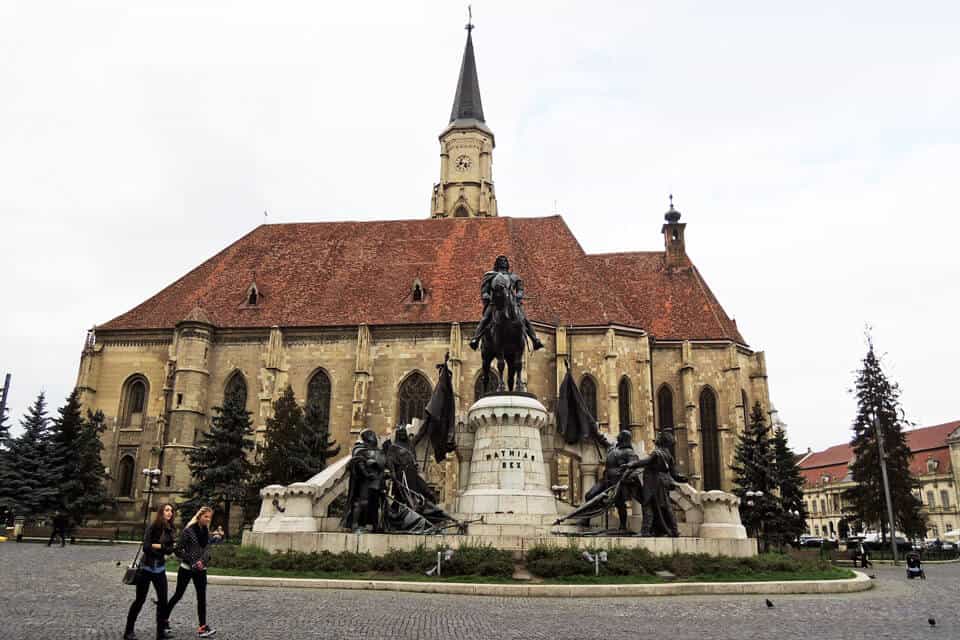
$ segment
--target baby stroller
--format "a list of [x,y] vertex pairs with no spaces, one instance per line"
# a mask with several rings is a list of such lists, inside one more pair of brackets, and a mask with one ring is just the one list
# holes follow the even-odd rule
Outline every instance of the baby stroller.
[[908,579],[918,578],[925,580],[926,577],[920,561],[919,554],[912,552],[906,556],[906,575]]

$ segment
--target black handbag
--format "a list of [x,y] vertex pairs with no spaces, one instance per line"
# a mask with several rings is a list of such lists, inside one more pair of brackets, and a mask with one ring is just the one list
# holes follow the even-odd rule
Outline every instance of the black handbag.
[[142,546],[137,549],[135,557],[131,563],[126,569],[121,582],[126,585],[135,585],[140,581],[141,573],[141,568],[140,555]]

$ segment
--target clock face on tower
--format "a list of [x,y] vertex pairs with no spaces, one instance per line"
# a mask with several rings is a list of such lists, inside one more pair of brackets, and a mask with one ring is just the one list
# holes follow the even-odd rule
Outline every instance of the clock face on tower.
[[472,164],[471,159],[465,155],[461,155],[456,159],[455,163],[455,167],[457,171],[462,172],[469,170]]

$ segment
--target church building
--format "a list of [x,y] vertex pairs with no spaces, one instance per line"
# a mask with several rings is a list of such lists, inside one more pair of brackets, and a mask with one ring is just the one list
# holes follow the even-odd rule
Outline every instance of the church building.
[[[191,481],[186,456],[229,390],[241,392],[261,440],[275,400],[289,384],[300,402],[317,402],[325,409],[329,430],[345,456],[361,430],[368,427],[382,435],[421,416],[436,380],[436,367],[449,352],[459,420],[481,392],[481,357],[468,344],[481,317],[480,282],[499,254],[507,256],[529,295],[525,309],[545,348],[526,354],[526,387],[552,412],[567,363],[603,432],[632,431],[636,447],[650,450],[657,429],[674,429],[679,466],[697,489],[732,489],[731,463],[736,440],[755,401],[773,418],[764,355],[751,347],[722,307],[685,251],[686,225],[672,203],[664,216],[650,216],[652,250],[602,254],[586,253],[561,216],[523,217],[523,212],[499,211],[493,179],[494,133],[485,121],[471,32],[469,27],[450,120],[440,135],[440,177],[430,193],[429,210],[422,218],[369,222],[262,224],[136,307],[90,331],[82,354],[77,382],[84,406],[107,415],[103,457],[119,519],[142,518],[145,489],[141,468],[162,470],[155,500],[176,500]],[[577,504],[598,476],[599,457],[567,448],[551,424],[543,435],[544,453],[555,489],[568,501]],[[459,488],[456,458],[428,470],[446,504]]]

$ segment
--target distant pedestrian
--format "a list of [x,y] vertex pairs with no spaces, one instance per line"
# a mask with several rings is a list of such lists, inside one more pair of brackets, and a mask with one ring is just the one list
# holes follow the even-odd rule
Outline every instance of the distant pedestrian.
[[52,520],[53,530],[47,544],[48,547],[52,545],[56,537],[59,537],[61,541],[61,547],[64,547],[69,523],[69,519],[67,515],[57,510]]
[[[197,636],[201,638],[211,637],[217,633],[206,623],[206,600],[207,570],[210,560],[209,545],[223,541],[222,529],[218,527],[216,531],[210,533],[209,528],[214,509],[207,506],[202,506],[181,533],[177,550],[180,561],[175,592],[170,601],[167,610],[168,617],[185,592],[190,582],[193,581],[197,602],[198,627]],[[169,630],[169,619],[165,628]]]
[[164,504],[158,510],[156,516],[144,533],[142,558],[138,580],[136,584],[136,597],[129,609],[126,621],[124,640],[137,640],[134,628],[136,620],[146,599],[151,583],[157,593],[156,634],[157,639],[172,637],[164,628],[164,623],[167,618],[167,598],[166,555],[173,553],[174,534],[173,525],[174,507],[170,504]]
[[872,564],[869,558],[869,552],[861,540],[858,544],[858,552],[860,556],[862,568],[872,568]]

